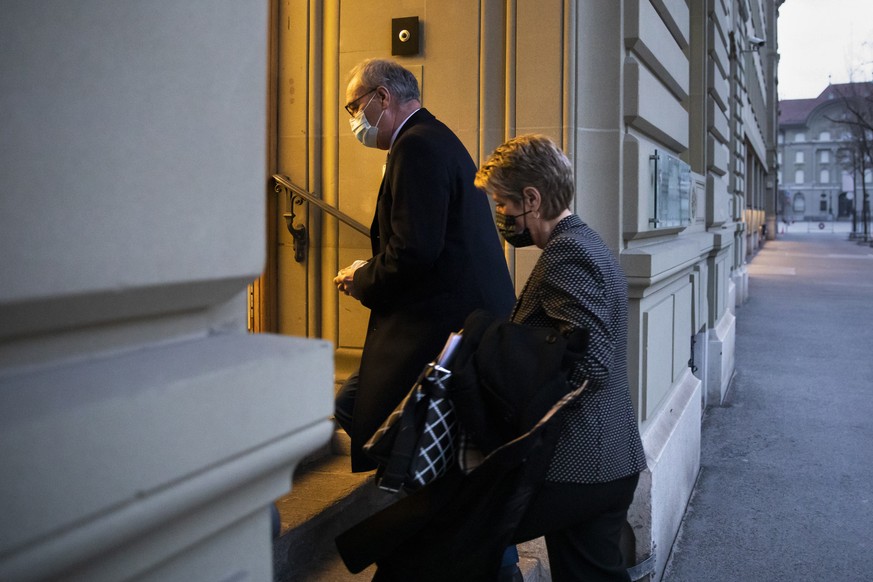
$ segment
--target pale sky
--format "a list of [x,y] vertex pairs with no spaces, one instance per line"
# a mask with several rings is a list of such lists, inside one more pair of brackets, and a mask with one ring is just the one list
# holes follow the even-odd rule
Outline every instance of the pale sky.
[[795,99],[816,98],[830,84],[873,80],[873,0],[786,0],[780,9],[778,23],[778,41],[780,57],[778,72],[780,99]]

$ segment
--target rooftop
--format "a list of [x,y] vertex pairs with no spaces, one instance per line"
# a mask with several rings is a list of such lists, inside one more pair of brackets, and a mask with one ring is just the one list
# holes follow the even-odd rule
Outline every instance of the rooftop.
[[846,83],[842,84],[830,84],[817,98],[779,100],[779,125],[806,125],[808,117],[818,106],[831,100],[859,93],[871,93],[871,83]]

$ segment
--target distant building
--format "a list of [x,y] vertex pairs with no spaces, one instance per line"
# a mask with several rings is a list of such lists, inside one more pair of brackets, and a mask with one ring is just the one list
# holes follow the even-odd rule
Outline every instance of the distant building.
[[870,83],[830,84],[817,98],[785,100],[779,101],[779,128],[777,144],[779,194],[777,204],[780,218],[794,221],[811,220],[816,221],[849,220],[855,211],[860,219],[862,194],[861,174],[869,190],[873,184],[873,171],[868,167],[861,171],[856,162],[850,128],[844,123],[839,122],[846,114],[845,98],[870,91]]

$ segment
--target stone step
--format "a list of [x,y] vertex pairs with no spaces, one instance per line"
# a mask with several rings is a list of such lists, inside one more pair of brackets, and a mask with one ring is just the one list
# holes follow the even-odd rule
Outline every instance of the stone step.
[[346,570],[336,550],[334,538],[345,530],[394,501],[395,497],[378,489],[373,482],[374,472],[354,474],[350,471],[348,456],[327,455],[302,465],[295,474],[291,491],[276,502],[280,518],[280,537],[273,543],[274,575],[276,582],[314,580],[337,581],[371,579],[374,571],[354,576]]
[[[360,521],[394,502],[398,497],[381,490],[375,485],[373,472],[355,474],[350,471],[350,439],[342,429],[337,429],[330,443],[306,458],[295,473],[291,491],[276,502],[280,520],[280,535],[273,545],[274,573],[275,582],[352,582],[372,579],[377,567],[373,566],[355,575],[348,571],[338,553],[334,541],[335,537]],[[550,582],[550,577],[544,540],[538,539],[519,546],[519,566],[526,582]]]
[[[280,517],[280,537],[273,543],[275,582],[321,581],[336,582],[370,580],[375,572],[375,565],[356,575],[349,573],[337,552],[334,542],[336,536],[361,520],[385,507],[396,500],[396,496],[382,491],[374,484],[374,472],[354,474],[350,472],[348,456],[332,454],[309,460],[300,467],[295,475],[291,492],[276,502]],[[541,539],[519,545],[520,566],[526,582],[546,582],[550,581],[545,545]]]

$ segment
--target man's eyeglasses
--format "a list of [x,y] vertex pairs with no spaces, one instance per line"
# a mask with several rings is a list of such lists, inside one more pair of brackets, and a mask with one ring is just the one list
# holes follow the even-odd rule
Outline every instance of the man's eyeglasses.
[[357,111],[356,103],[368,95],[376,91],[378,87],[370,90],[356,98],[344,106],[345,110],[353,117],[356,115]]

